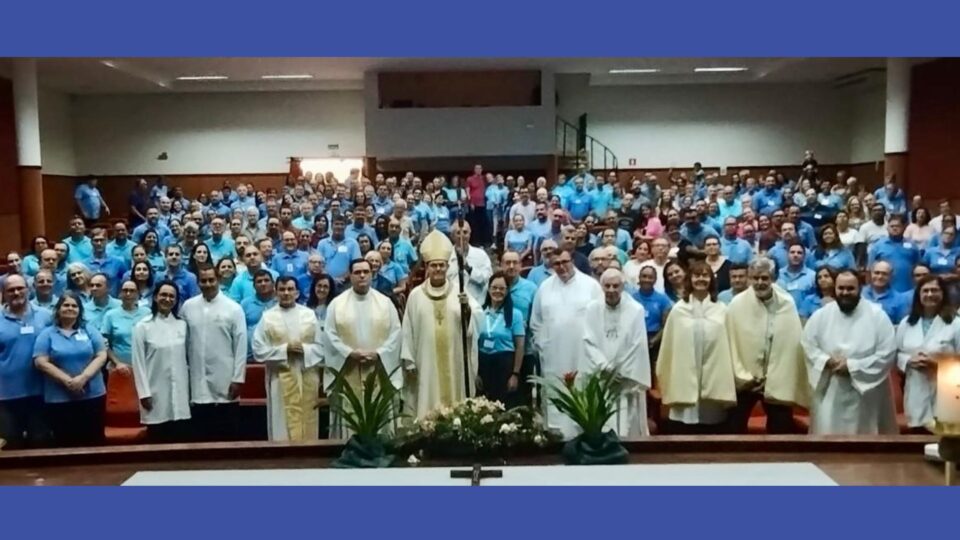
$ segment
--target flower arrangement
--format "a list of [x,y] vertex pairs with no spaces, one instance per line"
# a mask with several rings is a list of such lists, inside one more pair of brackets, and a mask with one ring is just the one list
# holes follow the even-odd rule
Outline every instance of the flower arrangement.
[[[549,444],[558,441],[558,437],[546,429],[539,414],[528,407],[520,407],[508,410],[498,401],[491,401],[483,397],[467,399],[452,406],[444,406],[434,410],[405,430],[397,440],[397,446],[413,457],[427,455],[434,457],[501,456],[508,452],[545,447]],[[413,460],[407,460],[412,465],[417,463]]]
[[609,421],[617,412],[622,385],[622,378],[617,369],[602,369],[580,378],[577,372],[566,373],[560,378],[532,377],[533,382],[546,390],[546,396],[552,405],[578,425],[582,433],[564,445],[563,454],[568,464],[612,464],[627,463],[628,453],[613,430],[605,430]]

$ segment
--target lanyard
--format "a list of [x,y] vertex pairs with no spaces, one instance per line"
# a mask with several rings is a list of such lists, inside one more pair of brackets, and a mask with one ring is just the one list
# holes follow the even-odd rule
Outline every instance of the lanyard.
[[[502,312],[493,313],[493,314],[489,313],[485,313],[486,325],[486,332],[488,335],[492,335],[498,327],[499,325],[503,323],[503,316]],[[491,315],[494,317],[491,320]]]

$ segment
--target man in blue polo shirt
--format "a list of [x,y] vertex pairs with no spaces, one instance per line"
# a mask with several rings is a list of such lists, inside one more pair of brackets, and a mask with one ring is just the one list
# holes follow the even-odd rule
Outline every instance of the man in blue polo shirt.
[[115,257],[110,256],[106,249],[107,245],[107,239],[105,230],[101,228],[96,228],[92,231],[91,242],[93,249],[93,253],[90,259],[86,263],[89,270],[93,273],[102,273],[107,276],[111,294],[116,295],[119,293],[120,285],[120,281],[127,268],[123,261]]
[[248,362],[253,358],[252,339],[256,327],[262,318],[264,311],[277,304],[274,279],[268,270],[260,269],[253,275],[255,295],[246,298],[240,303],[244,313],[247,331],[248,351]]
[[43,446],[48,437],[48,429],[44,420],[43,375],[33,365],[33,350],[37,335],[51,323],[51,313],[44,309],[34,309],[29,304],[27,283],[22,276],[14,274],[7,277],[3,285],[3,297],[6,303],[0,312],[0,439],[6,440],[7,449],[34,448]]
[[91,225],[99,220],[101,216],[101,212],[109,216],[111,211],[104,201],[97,186],[98,180],[93,177],[87,177],[84,181],[77,186],[74,195],[75,200],[84,220],[87,224]]
[[735,217],[730,216],[724,219],[723,230],[723,236],[720,240],[721,244],[721,252],[723,256],[730,260],[732,264],[747,264],[753,257],[753,250],[750,244],[737,236],[738,222]]
[[83,218],[76,216],[70,220],[70,235],[62,240],[69,247],[69,251],[67,255],[67,264],[78,262],[86,264],[92,257],[93,253],[93,247],[90,239],[85,235],[86,227]]
[[906,214],[907,210],[906,197],[903,191],[898,187],[892,178],[888,178],[883,187],[877,189],[874,193],[875,199],[885,207],[888,214]]
[[808,251],[816,247],[817,243],[816,233],[812,225],[801,220],[801,212],[799,206],[793,204],[788,206],[787,213],[787,221],[794,224],[799,238]]
[[127,225],[123,222],[117,222],[114,226],[114,239],[107,243],[105,250],[108,256],[120,259],[123,263],[126,270],[129,270],[132,266],[132,249],[135,244],[129,238]]
[[687,247],[687,254],[695,256],[702,255],[702,251],[707,238],[718,238],[721,236],[713,228],[706,225],[701,224],[698,211],[695,208],[691,207],[683,210],[683,216],[684,222],[680,229],[680,237],[691,245]]
[[[878,261],[871,266],[870,279],[870,284],[862,289],[861,297],[879,305],[895,325],[899,324],[903,318],[909,314],[911,306],[912,298],[896,291],[890,286],[891,280],[891,273],[895,271],[887,261]],[[907,276],[912,279],[912,275]]]
[[251,245],[244,249],[243,258],[247,268],[237,274],[227,294],[232,299],[240,305],[246,299],[256,295],[255,282],[255,276],[258,271],[263,269],[270,273],[271,277],[275,280],[280,276],[273,270],[268,268],[264,268],[262,262],[262,255],[256,246]]
[[291,276],[297,278],[307,273],[308,261],[308,254],[298,249],[298,242],[297,235],[291,231],[284,231],[282,234],[282,240],[283,250],[274,255],[271,267],[279,276]]
[[876,261],[884,261],[889,262],[892,268],[892,279],[891,284],[893,289],[898,292],[903,292],[912,288],[912,269],[920,260],[920,250],[917,245],[903,237],[905,224],[903,215],[896,214],[889,218],[887,225],[888,236],[875,241],[868,249],[868,264],[872,267]]
[[156,282],[166,279],[172,281],[177,287],[179,295],[179,305],[175,307],[178,309],[183,302],[192,297],[200,294],[198,281],[195,275],[183,267],[183,253],[180,244],[170,244],[165,250],[166,269],[164,274],[157,276]]
[[345,237],[355,240],[362,234],[365,234],[371,238],[373,248],[380,242],[374,229],[367,221],[366,209],[362,208],[355,208],[353,215],[353,221],[350,226],[345,228]]
[[769,174],[764,180],[764,189],[756,193],[753,199],[754,209],[759,213],[765,215],[770,215],[776,210],[781,208],[783,204],[783,198],[782,193],[776,186],[776,178]]
[[564,207],[569,213],[573,221],[580,222],[590,213],[593,205],[593,198],[590,192],[585,191],[584,186],[584,178],[580,176],[574,177],[574,190],[570,192]]
[[795,239],[787,243],[788,262],[787,266],[780,269],[777,284],[792,296],[796,305],[799,305],[805,296],[814,290],[816,283],[816,272],[804,264],[806,256],[806,250],[802,243]]
[[110,290],[107,277],[101,273],[97,273],[92,276],[89,281],[89,298],[83,301],[83,313],[84,323],[94,329],[99,330],[102,326],[102,321],[105,314],[112,309],[123,306],[120,300],[110,295]]
[[132,236],[135,243],[141,243],[146,232],[151,229],[157,232],[161,245],[166,245],[167,241],[172,235],[171,231],[167,226],[160,222],[160,210],[154,207],[148,208],[146,213],[147,221],[141,224],[134,229]]
[[322,255],[325,262],[328,274],[340,285],[344,284],[348,276],[350,260],[361,258],[359,246],[355,240],[345,237],[345,221],[342,215],[337,215],[333,218],[331,236],[323,239],[318,243],[317,251]]
[[205,243],[209,250],[212,264],[216,265],[222,258],[235,258],[236,252],[234,240],[225,236],[225,221],[219,217],[215,217],[211,222],[210,231],[211,229],[211,237]]
[[[402,225],[400,221],[395,218],[391,218],[388,224],[388,229],[389,239],[393,249],[392,260],[400,265],[403,269],[405,273],[409,274],[411,268],[417,262],[418,258],[417,251],[409,240],[401,236]],[[382,262],[385,266],[390,263],[386,260]]]

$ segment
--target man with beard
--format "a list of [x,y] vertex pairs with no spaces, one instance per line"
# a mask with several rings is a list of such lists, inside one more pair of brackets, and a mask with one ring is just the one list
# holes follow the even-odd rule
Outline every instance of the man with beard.
[[801,343],[804,350],[812,393],[810,433],[815,435],[830,434],[852,435],[867,434],[890,434],[898,432],[888,376],[895,361],[895,329],[879,305],[860,299],[860,284],[855,272],[842,270],[836,278],[835,291],[836,301],[825,305],[811,316],[802,332]]

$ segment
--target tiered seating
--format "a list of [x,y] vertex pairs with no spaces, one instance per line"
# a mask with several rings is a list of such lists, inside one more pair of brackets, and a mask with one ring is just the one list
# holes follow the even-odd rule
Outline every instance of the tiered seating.
[[146,428],[140,424],[139,403],[132,372],[123,372],[114,370],[110,374],[107,383],[105,426],[105,437],[108,444],[116,445],[133,444],[144,441],[146,437]]

